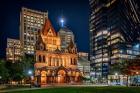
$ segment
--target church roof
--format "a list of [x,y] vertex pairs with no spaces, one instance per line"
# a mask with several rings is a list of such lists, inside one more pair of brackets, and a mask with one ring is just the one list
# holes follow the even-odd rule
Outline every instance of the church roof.
[[43,42],[40,31],[39,33],[37,43]]
[[41,34],[39,31],[38,41],[37,39],[36,44],[36,48],[37,50],[40,49],[40,44],[42,43],[44,46],[45,48],[45,44],[42,39]]
[[57,54],[64,52],[62,51],[57,48],[54,52],[55,53],[59,53]]
[[47,35],[50,29],[51,29],[52,32],[55,37],[56,35],[56,33],[49,19],[46,19],[45,23],[43,27],[42,32],[43,35]]

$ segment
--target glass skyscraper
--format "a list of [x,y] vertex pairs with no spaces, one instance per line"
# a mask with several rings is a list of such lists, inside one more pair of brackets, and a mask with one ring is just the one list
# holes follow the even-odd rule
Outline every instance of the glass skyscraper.
[[135,0],[89,0],[90,6],[90,20],[89,18],[90,24],[90,50],[91,70],[91,76],[98,79],[105,79],[113,71],[110,71],[111,66],[120,62],[122,62],[126,59],[133,59],[138,55],[140,55],[140,50],[139,43],[137,40],[137,39],[140,35],[140,28],[139,24],[140,22],[138,12],[138,7]]

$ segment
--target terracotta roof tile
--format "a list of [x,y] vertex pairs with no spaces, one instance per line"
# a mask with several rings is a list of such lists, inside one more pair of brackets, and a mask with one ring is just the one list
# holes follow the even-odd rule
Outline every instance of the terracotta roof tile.
[[50,29],[51,29],[55,37],[56,35],[56,34],[55,30],[52,25],[49,19],[46,19],[45,23],[43,27],[42,32],[43,35],[47,35]]

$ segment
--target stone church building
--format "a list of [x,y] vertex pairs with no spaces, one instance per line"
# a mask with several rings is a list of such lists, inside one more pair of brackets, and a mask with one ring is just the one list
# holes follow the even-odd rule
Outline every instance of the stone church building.
[[39,34],[39,38],[36,44],[36,63],[34,64],[35,70],[35,81],[38,85],[42,86],[46,86],[48,84],[61,84],[70,83],[68,84],[75,83],[80,83],[82,78],[82,75],[80,71],[77,66],[78,58],[77,52],[77,48],[75,43],[72,39],[71,41],[66,49],[61,49],[61,41],[60,37],[53,27],[49,19],[46,19],[46,21],[42,29]]

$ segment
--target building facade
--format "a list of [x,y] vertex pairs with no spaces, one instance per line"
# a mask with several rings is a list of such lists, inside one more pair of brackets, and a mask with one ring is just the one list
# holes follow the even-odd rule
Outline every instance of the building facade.
[[40,33],[38,41],[36,47],[36,62],[34,66],[35,66],[35,81],[38,85],[42,86],[46,86],[48,84],[57,83],[55,84],[72,83],[80,83],[81,81],[81,77],[82,75],[80,71],[77,67],[77,62],[78,58],[76,45],[75,45],[74,41],[71,40],[71,41],[68,46],[68,47],[62,50],[61,47],[61,39],[60,37],[55,31],[48,18],[45,23],[41,32]]
[[21,60],[22,55],[23,55],[22,51],[21,44],[20,40],[8,38],[7,41],[6,55],[6,59],[9,61],[13,62],[13,63]]
[[89,55],[88,53],[84,52],[78,52],[78,57],[84,57],[88,59]]
[[46,18],[48,18],[48,14],[47,12],[43,12],[30,9],[23,7],[21,12],[20,15],[20,37],[21,43],[23,47],[23,52],[30,55],[34,55],[35,53],[34,54],[35,50],[35,46],[34,48],[36,42],[38,38],[38,32],[39,34],[38,30],[39,32],[41,28],[42,30],[42,26],[44,23]]
[[84,52],[78,52],[78,68],[82,73],[84,78],[88,80],[90,80],[90,62],[88,58],[88,53]]
[[107,78],[108,74],[111,74],[113,70],[110,70],[110,69],[113,63],[114,64],[125,61],[125,59],[130,59],[135,58],[138,54],[139,56],[140,52],[138,49],[134,49],[135,46],[137,42],[137,39],[140,35],[139,25],[138,24],[140,23],[138,13],[138,9],[137,9],[135,0],[89,0],[90,2],[90,48],[90,52],[91,68],[92,76],[98,79],[102,79]]
[[60,36],[61,40],[61,48],[63,49],[67,48],[69,44],[71,41],[71,40],[74,41],[74,36],[73,32],[66,27],[63,27],[59,30],[58,35]]

